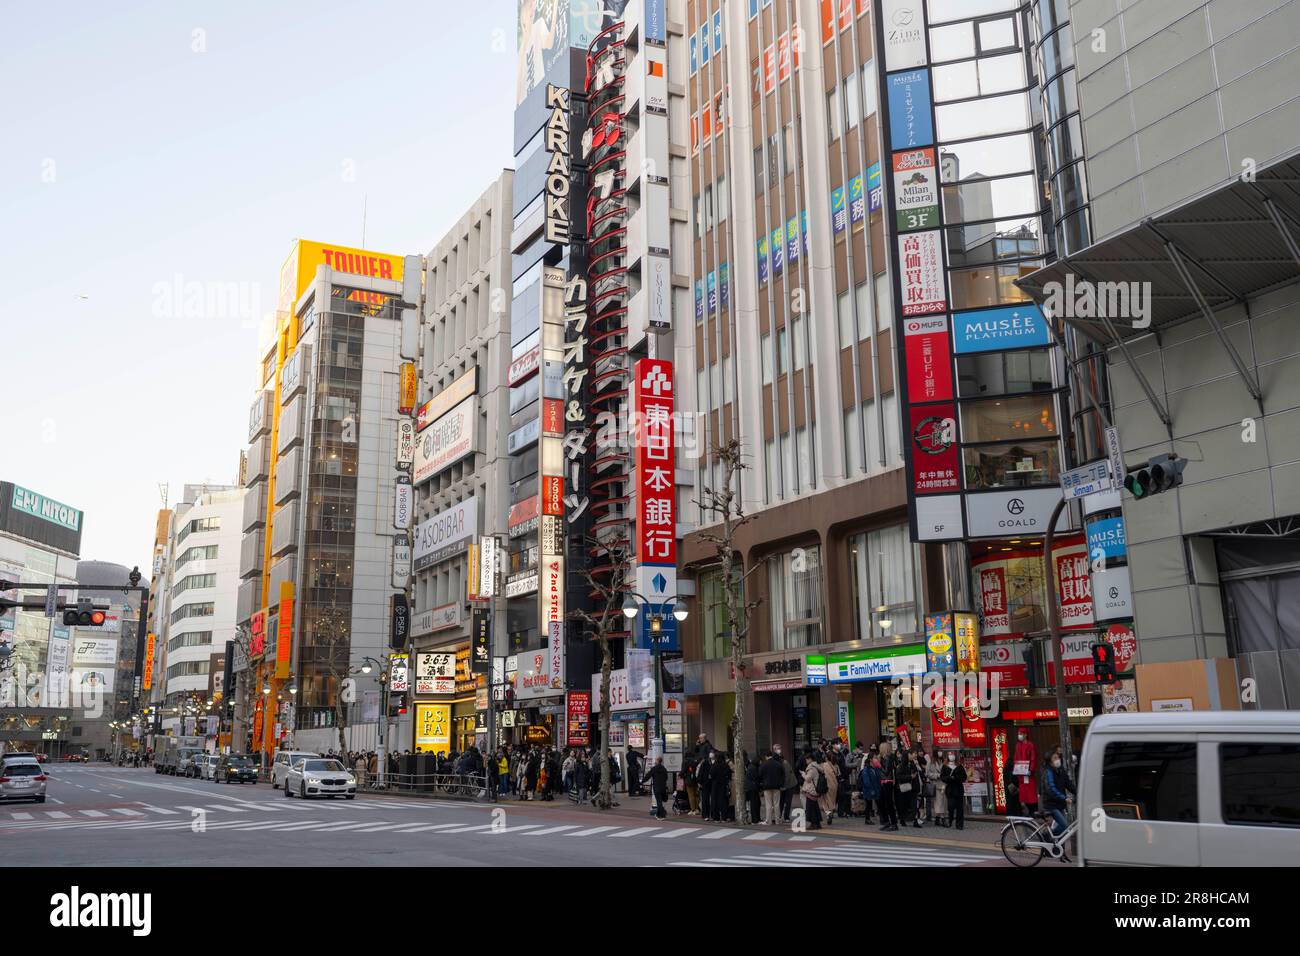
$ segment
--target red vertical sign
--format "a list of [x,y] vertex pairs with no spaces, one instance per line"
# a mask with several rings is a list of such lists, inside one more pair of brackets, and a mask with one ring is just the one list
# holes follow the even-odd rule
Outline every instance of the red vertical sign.
[[676,565],[675,518],[675,465],[673,423],[673,368],[671,362],[654,359],[641,359],[636,362],[633,393],[636,440],[636,471],[637,477],[636,554],[639,565]]

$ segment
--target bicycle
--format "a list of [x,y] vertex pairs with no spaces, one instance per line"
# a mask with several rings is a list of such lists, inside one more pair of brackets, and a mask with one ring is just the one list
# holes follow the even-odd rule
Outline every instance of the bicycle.
[[1065,847],[1078,829],[1078,819],[1070,820],[1061,834],[1053,836],[1051,828],[1055,821],[1051,814],[1039,811],[1028,817],[1009,817],[1001,833],[1000,844],[1003,854],[1009,862],[1018,867],[1032,867],[1048,856],[1062,862],[1071,862]]

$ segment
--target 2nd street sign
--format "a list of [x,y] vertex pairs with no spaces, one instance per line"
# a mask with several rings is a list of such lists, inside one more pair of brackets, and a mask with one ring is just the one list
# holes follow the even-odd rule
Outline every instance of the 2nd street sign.
[[1088,495],[1111,490],[1113,486],[1109,462],[1104,459],[1061,473],[1060,479],[1064,495],[1067,499],[1075,499]]

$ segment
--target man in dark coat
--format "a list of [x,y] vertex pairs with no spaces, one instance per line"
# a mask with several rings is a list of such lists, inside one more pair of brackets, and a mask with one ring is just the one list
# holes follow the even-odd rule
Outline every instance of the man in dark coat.
[[710,754],[709,764],[710,768],[709,780],[710,784],[710,803],[711,819],[716,822],[722,822],[727,816],[729,805],[729,796],[732,772],[724,756],[715,751]]
[[651,790],[655,804],[653,812],[657,818],[662,819],[666,817],[666,804],[668,792],[668,771],[663,765],[663,757],[656,757],[654,765],[645,776],[644,780],[651,781]]
[[696,781],[698,789],[700,805],[700,814],[702,819],[711,819],[712,788],[711,783],[714,765],[708,754],[702,760],[698,760],[696,768]]
[[626,753],[626,757],[628,772],[627,777],[628,793],[630,797],[640,796],[642,789],[641,785],[643,772],[642,761],[642,756],[639,751],[629,747]]

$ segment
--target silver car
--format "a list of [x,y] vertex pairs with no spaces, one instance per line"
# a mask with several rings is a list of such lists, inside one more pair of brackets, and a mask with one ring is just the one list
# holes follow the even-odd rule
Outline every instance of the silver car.
[[46,791],[47,777],[39,763],[32,761],[15,761],[5,761],[0,771],[0,801],[19,800],[31,800],[37,803],[44,803],[46,799]]
[[297,760],[286,775],[284,789],[286,797],[297,795],[304,799],[315,796],[343,796],[349,800],[354,799],[356,792],[356,777],[337,760],[321,758]]

